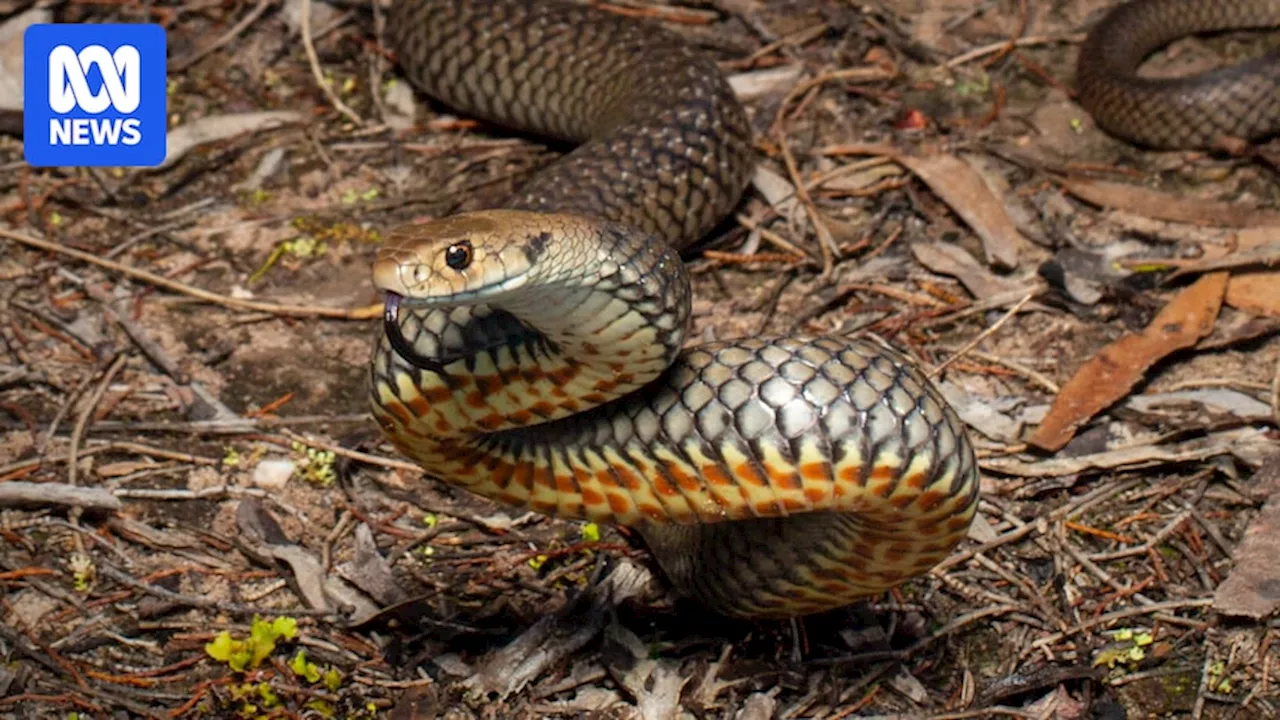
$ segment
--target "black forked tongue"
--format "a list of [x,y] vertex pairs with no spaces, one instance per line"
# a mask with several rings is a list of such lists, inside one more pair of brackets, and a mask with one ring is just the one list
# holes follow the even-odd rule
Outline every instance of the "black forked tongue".
[[404,360],[415,367],[441,375],[445,375],[445,362],[420,354],[407,339],[402,332],[399,317],[402,304],[403,296],[393,292],[386,292],[384,307],[384,331],[394,351]]

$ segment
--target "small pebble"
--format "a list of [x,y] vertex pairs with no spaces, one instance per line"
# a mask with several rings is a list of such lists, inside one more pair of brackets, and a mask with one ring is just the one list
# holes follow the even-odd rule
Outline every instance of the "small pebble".
[[295,471],[297,465],[294,461],[286,459],[264,459],[254,468],[251,479],[252,484],[263,489],[278,489],[283,488]]

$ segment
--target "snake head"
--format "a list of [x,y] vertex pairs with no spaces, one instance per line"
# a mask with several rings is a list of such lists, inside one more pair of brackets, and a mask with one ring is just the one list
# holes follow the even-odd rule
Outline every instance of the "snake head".
[[466,305],[492,301],[528,284],[552,235],[540,226],[537,214],[513,211],[487,211],[457,215],[421,224],[402,226],[390,232],[373,265],[373,278],[376,289],[404,298],[406,304],[416,306]]

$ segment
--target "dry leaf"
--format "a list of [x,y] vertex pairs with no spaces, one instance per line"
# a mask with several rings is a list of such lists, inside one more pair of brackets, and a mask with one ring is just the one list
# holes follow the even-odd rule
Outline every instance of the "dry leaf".
[[193,149],[203,144],[224,140],[248,132],[257,132],[293,123],[303,122],[306,116],[302,113],[291,111],[264,111],[206,116],[173,128],[168,132],[166,158],[157,169],[162,169],[173,165]]
[[953,244],[937,242],[919,242],[911,244],[910,250],[917,261],[932,272],[956,277],[976,299],[986,299],[1003,293],[1015,291],[1023,285],[1014,280],[995,275],[985,268],[965,250]]
[[1220,584],[1215,593],[1213,606],[1218,612],[1260,619],[1270,615],[1280,608],[1280,564],[1275,563],[1280,554],[1280,455],[1275,455],[1255,474],[1252,485],[1259,491],[1266,494],[1268,499],[1261,512],[1250,525],[1234,554],[1235,565],[1226,580]]
[[963,160],[953,155],[942,153],[916,156],[903,153],[895,156],[896,160],[907,167],[929,186],[931,190],[959,215],[980,238],[989,264],[1005,268],[1017,267],[1019,251],[1030,245],[1016,227],[999,197],[991,190],[979,173]]
[[1228,275],[1220,272],[1205,275],[1175,296],[1140,334],[1129,334],[1110,344],[1082,366],[1056,396],[1048,413],[1029,442],[1038,447],[1053,451],[1060,449],[1074,436],[1076,430],[1100,411],[1122,398],[1136,385],[1151,366],[1174,351],[1191,346],[1211,332],[1223,301]]
[[1068,178],[1059,182],[1067,191],[1088,202],[1104,208],[1122,211],[1157,219],[1211,226],[1234,227],[1246,227],[1260,225],[1280,225],[1280,214],[1236,204],[1187,197],[1180,193],[1168,193],[1131,184],[1075,178]]
[[[1280,270],[1259,270],[1255,271],[1233,273],[1228,285],[1225,298],[1227,304],[1238,309],[1258,315],[1280,317]],[[1237,248],[1242,251],[1273,243],[1280,242],[1280,226],[1250,228],[1236,234]]]

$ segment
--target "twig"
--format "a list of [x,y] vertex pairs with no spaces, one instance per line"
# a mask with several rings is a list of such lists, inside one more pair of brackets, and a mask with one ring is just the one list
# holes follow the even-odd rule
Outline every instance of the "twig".
[[[968,550],[955,553],[934,567],[930,574],[940,577],[950,568],[974,558],[978,553],[984,553],[1037,532],[1046,532],[1048,526],[1037,522],[1031,522],[1011,530]],[[1144,482],[1142,478],[1134,478],[1121,483],[1109,483],[1102,486],[1051,513],[1048,518],[1049,522],[1055,522],[1076,513],[1083,513],[1087,508],[1112,496],[1126,491]]]
[[750,231],[759,233],[761,238],[773,244],[788,253],[802,258],[806,261],[812,261],[811,256],[803,250],[783,237],[763,226],[760,221],[742,213],[735,216],[738,222]]
[[101,258],[57,243],[1,228],[0,236],[36,248],[74,258],[135,279],[185,295],[233,309],[250,310],[297,317],[319,317],[341,319],[363,320],[381,316],[382,306],[376,305],[349,309],[299,305],[286,305],[238,299],[222,295],[198,288],[137,268]]
[[95,424],[95,428],[101,431],[156,432],[191,434],[227,435],[245,434],[259,430],[290,426],[353,424],[371,423],[369,413],[352,413],[340,415],[312,415],[248,418],[241,417],[211,420],[159,422],[103,421]]
[[128,359],[128,355],[121,353],[115,359],[106,372],[78,418],[72,432],[68,454],[68,485],[76,486],[78,467],[77,456],[83,435],[91,417],[109,385]]
[[46,434],[41,440],[37,452],[42,455],[46,452],[64,418],[70,411],[75,403],[92,382],[94,376],[90,375],[82,379],[76,387],[69,393],[65,403],[59,408],[49,426]]
[[1032,299],[1038,294],[1039,288],[1034,288],[1026,294],[998,320],[989,327],[963,346],[956,352],[928,372],[929,377],[935,377],[956,360],[962,357],[997,331],[1022,309]]
[[405,461],[382,457],[349,449],[330,443],[305,436],[287,429],[283,429],[281,434],[294,441],[341,456],[371,465],[420,473],[424,472],[423,468],[416,464]]
[[[224,613],[244,616],[257,615],[267,616],[271,614],[271,610],[261,607],[254,607],[231,603],[222,602],[216,599],[179,594],[138,580],[108,564],[102,563],[99,568],[99,573],[121,584],[174,603],[191,607],[214,609]],[[315,610],[304,608],[293,608],[288,613],[292,615],[301,615],[317,617],[337,618],[341,615],[330,610]]]
[[119,499],[109,490],[93,487],[80,487],[59,483],[37,483],[21,481],[0,482],[0,507],[8,507],[32,505],[46,506],[53,505],[61,505],[100,510],[119,510],[124,506]]
[[315,49],[311,31],[311,0],[301,0],[300,7],[301,35],[308,60],[314,79],[335,109],[352,121],[356,126],[362,126],[364,122],[361,117],[351,109],[339,98],[325,78]]
[[110,294],[86,281],[83,286],[88,295],[102,304],[108,318],[115,321],[149,360],[178,384],[185,385],[190,384],[190,376],[182,370],[144,330],[125,313],[118,310]]
[[1278,358],[1271,385],[1271,403],[1273,418],[1278,427],[1280,424],[1280,358]]
[[195,52],[191,55],[170,64],[168,72],[175,73],[180,72],[232,41],[242,33],[268,9],[274,4],[275,0],[258,0],[257,4],[233,27],[206,47]]
[[[1059,386],[1051,379],[1042,373],[1008,357],[982,351],[970,350],[967,355],[983,362],[999,365],[1009,369],[1022,376],[1055,396],[1060,390]],[[959,348],[943,347],[939,349],[949,352],[959,352]]]
[[984,56],[1007,51],[1014,48],[1046,44],[1063,43],[1076,43],[1083,42],[1084,34],[1074,34],[1072,35],[1047,35],[1025,36],[1012,41],[1008,40],[997,41],[968,51],[944,63],[944,67],[953,68]]
[[793,155],[788,147],[785,136],[779,135],[779,147],[783,160],[796,192],[796,197],[804,207],[817,235],[823,260],[823,271],[821,276],[823,280],[829,279],[833,270],[835,254],[839,252],[830,231],[805,187]]
[[1191,714],[1192,720],[1199,720],[1203,715],[1204,706],[1209,683],[1210,669],[1214,665],[1215,655],[1215,649],[1208,636],[1204,642],[1205,658]]
[[1213,597],[1161,602],[1113,612],[1084,621],[1064,631],[1054,633],[1034,641],[1020,653],[1020,657],[1024,657],[1032,651],[1044,648],[1077,633],[1102,625],[1136,616],[1167,610],[1209,607],[1213,605]]

